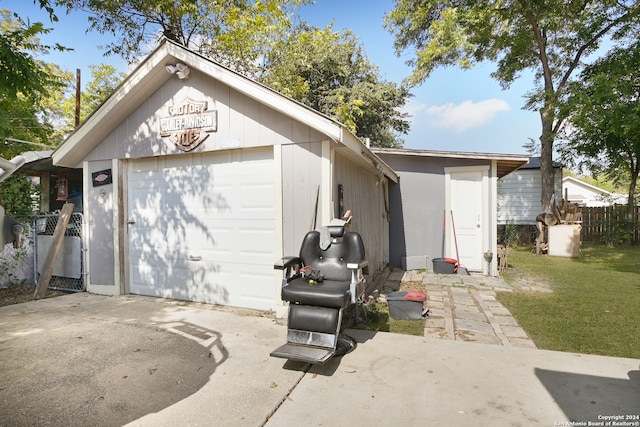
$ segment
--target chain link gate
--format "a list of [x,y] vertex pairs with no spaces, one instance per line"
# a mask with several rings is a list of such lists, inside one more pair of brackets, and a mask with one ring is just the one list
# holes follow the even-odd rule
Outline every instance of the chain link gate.
[[[82,235],[84,219],[83,214],[79,212],[73,212],[70,218],[57,259],[53,274],[47,289],[77,292],[82,292],[86,290],[85,257]],[[59,212],[34,216],[33,228],[35,236],[34,243],[34,268],[35,282],[37,282],[42,271],[45,259],[53,241],[53,234],[59,218]]]

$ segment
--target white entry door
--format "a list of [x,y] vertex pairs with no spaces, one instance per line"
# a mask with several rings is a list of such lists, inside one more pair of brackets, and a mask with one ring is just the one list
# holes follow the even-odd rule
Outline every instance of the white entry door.
[[483,244],[488,227],[488,205],[487,201],[488,195],[488,166],[486,167],[472,167],[446,168],[448,204],[448,222],[450,226],[448,231],[450,253],[452,257],[459,256],[460,264],[469,270],[481,271],[483,264]]
[[231,150],[223,152],[159,157],[132,161],[128,169],[127,225],[128,231],[129,289],[131,293],[259,309],[274,309],[276,302],[274,291],[274,187],[273,150],[269,149]]

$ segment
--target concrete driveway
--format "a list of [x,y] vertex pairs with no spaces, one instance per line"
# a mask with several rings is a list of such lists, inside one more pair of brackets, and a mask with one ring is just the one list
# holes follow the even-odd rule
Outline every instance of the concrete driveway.
[[619,416],[630,425],[640,426],[640,360],[583,355],[365,331],[348,331],[360,342],[355,351],[320,368],[269,358],[269,352],[284,342],[286,329],[281,321],[241,311],[222,310],[211,306],[135,296],[107,297],[82,293],[0,308],[0,424],[10,426],[85,426],[206,426],[377,425],[523,425],[555,426],[567,421],[610,421]]

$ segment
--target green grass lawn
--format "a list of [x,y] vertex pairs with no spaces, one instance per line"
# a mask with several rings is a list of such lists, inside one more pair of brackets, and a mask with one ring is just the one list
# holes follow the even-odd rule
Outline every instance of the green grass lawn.
[[498,292],[498,299],[512,314],[539,348],[562,351],[634,358],[640,358],[640,247],[615,247],[583,245],[580,257],[572,258],[537,256],[528,248],[510,248],[508,262],[510,267],[504,275],[505,280],[512,283],[523,277],[543,280],[551,285],[553,292],[549,293],[516,291],[512,293]]

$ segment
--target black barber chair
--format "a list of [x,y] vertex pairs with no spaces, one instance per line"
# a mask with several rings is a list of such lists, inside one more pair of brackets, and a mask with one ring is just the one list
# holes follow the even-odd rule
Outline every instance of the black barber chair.
[[364,292],[364,275],[368,274],[368,266],[361,236],[355,232],[345,232],[344,225],[327,227],[322,230],[308,232],[302,243],[299,257],[285,257],[274,265],[275,269],[284,270],[283,286],[281,292],[282,300],[290,302],[288,321],[287,343],[272,352],[270,356],[315,364],[323,364],[332,357],[346,354],[356,346],[353,339],[341,333],[343,326],[343,317],[346,309],[356,304]]

